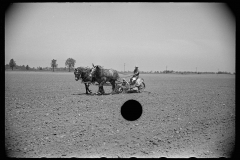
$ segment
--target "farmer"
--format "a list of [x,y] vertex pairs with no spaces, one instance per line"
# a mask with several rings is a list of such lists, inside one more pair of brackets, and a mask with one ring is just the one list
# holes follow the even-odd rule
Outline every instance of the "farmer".
[[131,79],[130,78],[131,85],[134,85],[139,76],[139,71],[137,66],[135,66],[135,68],[133,72],[134,73]]

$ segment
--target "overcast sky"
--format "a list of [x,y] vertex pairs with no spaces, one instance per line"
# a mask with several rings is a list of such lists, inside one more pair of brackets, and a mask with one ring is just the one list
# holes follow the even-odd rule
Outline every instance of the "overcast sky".
[[212,71],[216,72],[218,69],[222,71],[235,72],[235,38],[236,29],[235,18],[232,13],[224,4],[218,3],[16,3],[6,12],[5,19],[5,64],[9,63],[10,59],[14,59],[18,65],[28,65],[31,67],[50,67],[50,63],[52,59],[56,59],[59,67],[65,67],[65,62],[67,58],[72,58],[76,60],[75,67],[82,66],[91,66],[92,63],[101,65],[105,67],[123,71],[125,62],[125,70],[133,70],[135,65],[139,66],[139,71],[162,71],[166,69],[178,71],[195,71],[197,66],[197,71]]

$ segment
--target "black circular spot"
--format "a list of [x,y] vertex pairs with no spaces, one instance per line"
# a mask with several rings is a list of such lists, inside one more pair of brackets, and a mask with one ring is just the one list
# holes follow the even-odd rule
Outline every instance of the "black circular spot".
[[129,121],[134,121],[140,118],[142,114],[142,107],[140,103],[138,101],[134,100],[130,100],[126,101],[122,106],[121,109],[121,114],[123,117],[125,119]]

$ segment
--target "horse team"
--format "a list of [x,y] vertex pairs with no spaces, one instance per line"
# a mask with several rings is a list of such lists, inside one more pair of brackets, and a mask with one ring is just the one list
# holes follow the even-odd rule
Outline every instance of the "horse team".
[[105,92],[103,86],[106,82],[110,82],[112,86],[112,92],[110,93],[115,93],[115,80],[116,82],[119,78],[119,75],[117,71],[112,69],[105,69],[97,64],[95,67],[93,63],[93,68],[85,67],[79,67],[74,70],[75,80],[77,81],[82,78],[82,82],[85,84],[86,94],[92,93],[90,89],[89,90],[89,85],[94,83],[98,83],[99,87],[97,94],[104,94]]

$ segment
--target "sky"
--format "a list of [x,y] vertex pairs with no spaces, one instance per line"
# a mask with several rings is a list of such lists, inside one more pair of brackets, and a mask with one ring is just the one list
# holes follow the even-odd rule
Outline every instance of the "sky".
[[125,62],[125,70],[133,71],[135,66],[138,66],[140,71],[161,71],[165,70],[184,71],[215,72],[219,71],[235,72],[236,55],[236,24],[234,15],[228,7],[222,3],[14,3],[5,13],[5,65],[13,58],[18,65],[28,65],[31,67],[50,67],[51,59],[56,59],[59,67],[65,67],[65,62],[68,58],[72,58],[76,60],[75,67],[83,66],[87,66],[91,67],[93,63],[109,68],[115,69],[119,71],[123,71]]

